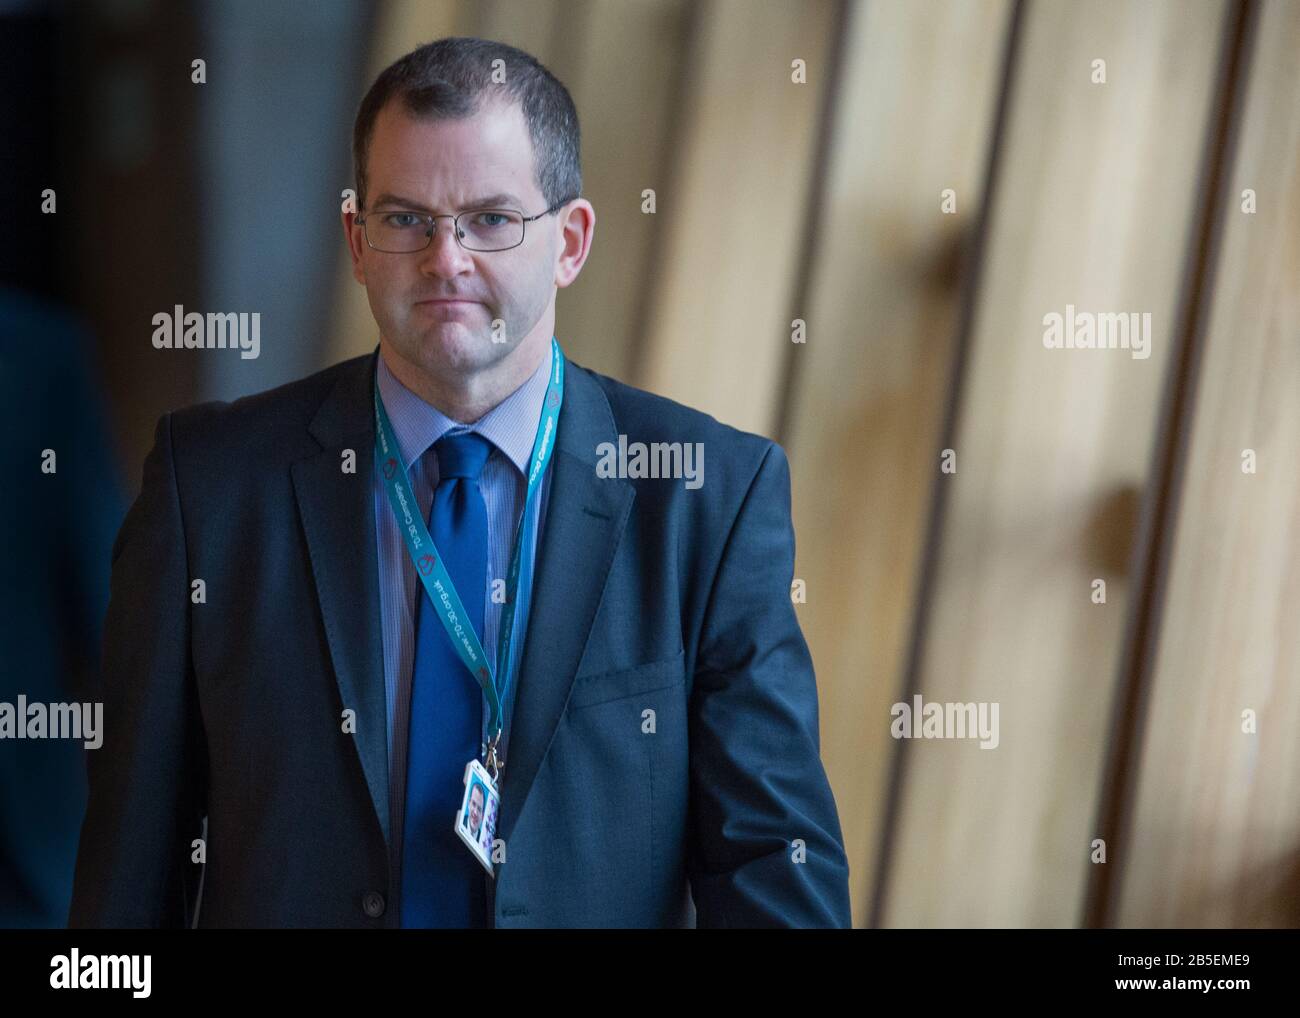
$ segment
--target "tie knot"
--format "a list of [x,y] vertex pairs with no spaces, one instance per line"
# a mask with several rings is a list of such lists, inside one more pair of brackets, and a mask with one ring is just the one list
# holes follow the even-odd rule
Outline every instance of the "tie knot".
[[434,443],[439,465],[439,481],[454,477],[477,480],[490,454],[492,446],[489,440],[476,432],[447,434]]

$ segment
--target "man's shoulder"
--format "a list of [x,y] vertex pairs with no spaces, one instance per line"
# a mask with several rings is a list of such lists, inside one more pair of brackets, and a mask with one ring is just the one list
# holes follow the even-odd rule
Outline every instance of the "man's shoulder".
[[231,401],[214,400],[197,403],[173,411],[174,420],[198,421],[208,418],[223,418],[232,423],[296,418],[309,420],[340,380],[366,371],[372,354],[364,354],[335,364],[304,377],[265,390],[239,397]]
[[[690,541],[681,535],[689,530],[705,543],[690,545],[716,558],[720,542],[726,541],[750,505],[749,526],[790,526],[791,477],[787,456],[780,445],[768,437],[725,424],[710,414],[672,399],[636,387],[584,367],[578,367],[584,390],[596,386],[603,397],[585,401],[607,409],[611,419],[600,420],[593,414],[583,414],[585,427],[578,454],[596,465],[597,476],[617,478],[635,489],[635,511],[645,520],[676,520],[673,541]],[[603,449],[591,442],[611,442]],[[559,442],[565,442],[562,423]]]
[[[263,443],[285,442],[289,452],[305,451],[297,444],[307,439],[308,428],[325,402],[344,381],[359,392],[369,391],[365,384],[373,352],[348,359],[296,380],[230,401],[214,400],[197,403],[172,411],[169,415],[173,443],[192,451],[257,446],[265,452],[272,450]],[[359,424],[368,421],[366,407],[354,407],[354,418]]]
[[708,413],[664,396],[634,386],[570,361],[572,365],[598,386],[609,404],[616,433],[627,435],[629,441],[682,441],[701,442],[734,459],[753,462],[755,466],[778,445],[770,438],[726,424]]
[[[214,455],[221,458],[255,452],[263,456],[280,454],[296,458],[320,449],[308,430],[331,398],[328,416],[340,433],[363,429],[370,424],[369,376],[373,352],[342,361],[300,379],[230,401],[205,401],[169,413],[173,447],[188,458]],[[626,435],[629,442],[701,442],[715,466],[727,465],[726,473],[752,477],[767,456],[785,457],[781,447],[767,437],[723,423],[710,414],[661,395],[634,386],[570,360],[567,366],[599,391],[609,409],[611,436]]]

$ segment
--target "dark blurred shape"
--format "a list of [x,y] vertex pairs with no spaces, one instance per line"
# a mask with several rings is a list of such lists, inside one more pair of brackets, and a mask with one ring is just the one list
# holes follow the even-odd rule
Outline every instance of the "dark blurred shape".
[[1127,577],[1134,540],[1137,533],[1141,503],[1141,491],[1136,485],[1126,484],[1115,489],[1093,507],[1085,535],[1091,559],[1096,564],[1099,571],[1110,577]]
[[53,188],[62,197],[66,180],[56,155],[60,82],[55,70],[60,60],[59,25],[46,3],[0,4],[0,137],[5,138],[5,155],[0,160],[0,188],[6,197],[9,216],[6,244],[0,246],[0,283],[49,298],[58,298],[58,278],[53,271],[60,239],[58,218],[41,212],[42,191]]
[[[0,476],[8,490],[0,503],[0,532],[9,535],[0,568],[0,701],[16,705],[20,692],[33,704],[99,700],[97,677],[103,618],[107,606],[112,542],[126,510],[88,331],[69,314],[12,290],[0,289],[0,404],[7,408],[0,446]],[[65,739],[0,739],[0,928],[65,927],[79,832],[86,800],[84,743]],[[42,473],[44,449],[56,451],[56,472]]]

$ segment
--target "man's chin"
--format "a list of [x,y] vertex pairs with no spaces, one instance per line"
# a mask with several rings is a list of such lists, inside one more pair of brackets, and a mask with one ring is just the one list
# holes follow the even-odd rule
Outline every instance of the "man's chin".
[[459,323],[441,323],[421,331],[418,342],[419,362],[428,370],[443,369],[458,373],[477,370],[493,362],[499,352],[486,333],[481,334]]

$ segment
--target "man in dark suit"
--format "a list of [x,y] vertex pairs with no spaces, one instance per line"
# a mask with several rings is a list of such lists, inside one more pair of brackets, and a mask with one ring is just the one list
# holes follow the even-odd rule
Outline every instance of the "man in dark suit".
[[[789,598],[794,552],[788,463],[779,445],[567,361],[554,338],[556,289],[576,279],[594,236],[594,209],[580,195],[577,117],[565,88],[524,52],[482,40],[450,39],[420,47],[381,74],[361,105],[354,136],[359,209],[343,211],[344,234],[380,331],[378,350],[265,394],[173,412],[160,419],[139,495],[115,543],[105,654],[104,746],[93,756],[70,921],[75,926],[849,926],[848,870],[835,803],[820,760],[814,671]],[[491,766],[501,788],[491,874],[454,835],[471,757]],[[663,476],[626,449],[650,450],[678,476]]]

